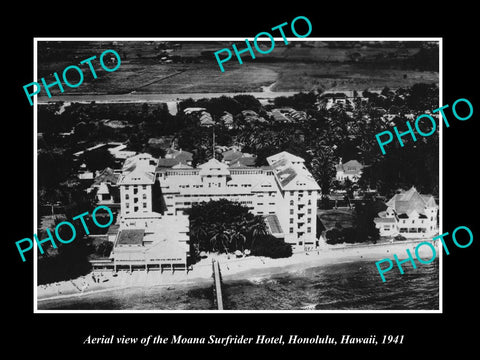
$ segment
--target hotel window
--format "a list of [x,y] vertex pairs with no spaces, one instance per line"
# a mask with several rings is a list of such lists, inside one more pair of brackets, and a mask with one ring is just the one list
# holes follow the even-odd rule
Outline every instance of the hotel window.
[[293,227],[290,227],[289,229],[289,233],[293,233],[294,231]]
[[294,191],[290,191],[290,195],[293,196],[294,195]]
[[147,199],[147,195],[145,194],[143,194],[142,198],[145,199]]
[[311,218],[308,218],[307,221],[307,223],[311,223]]
[[147,203],[143,203],[143,208],[147,208]]
[[129,200],[129,194],[125,194],[125,199],[128,200]]
[[312,191],[308,191],[308,195],[311,195],[312,193]]
[[308,209],[308,214],[311,214],[312,213],[312,209]]
[[145,186],[144,184],[142,187],[143,190],[146,190],[147,188],[146,184]]
[[290,224],[293,224],[294,220],[293,218],[290,218]]
[[311,233],[311,227],[308,227],[307,230],[308,233]]
[[415,223],[415,219],[414,221],[413,219],[411,223],[414,224]]
[[126,203],[126,208],[128,209],[130,207],[130,203]]
[[290,215],[293,215],[294,211],[294,209],[290,209]]
[[293,206],[294,205],[294,201],[292,199],[290,202],[290,206]]
[[138,193],[138,189],[135,185],[133,193],[136,194]]

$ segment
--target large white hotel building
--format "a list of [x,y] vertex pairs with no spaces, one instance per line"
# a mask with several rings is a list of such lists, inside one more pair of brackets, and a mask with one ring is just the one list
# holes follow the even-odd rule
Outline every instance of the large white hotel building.
[[194,204],[222,199],[238,202],[248,207],[253,214],[263,216],[268,229],[274,236],[282,238],[296,249],[310,248],[318,246],[317,227],[317,202],[320,192],[320,187],[305,166],[303,159],[285,151],[267,158],[268,166],[260,167],[246,166],[238,162],[232,165],[213,159],[195,168],[183,162],[168,167],[160,166],[160,162],[149,154],[138,154],[126,160],[117,183],[120,189],[120,215],[118,232],[114,237],[114,247],[109,259],[100,260],[95,263],[96,267],[119,269],[131,269],[137,267],[148,269],[186,269],[189,250],[189,225],[188,216],[183,212]]
[[[140,154],[126,160],[119,182],[121,201],[121,220],[124,225],[135,223],[131,219],[147,219],[160,215],[153,212],[154,190],[160,190],[160,200],[163,204],[156,204],[162,217],[168,217],[182,215],[184,210],[204,201],[224,199],[237,202],[249,207],[252,213],[264,216],[268,226],[274,235],[284,237],[285,241],[297,246],[315,245],[317,240],[316,228],[317,200],[321,189],[304,164],[304,160],[287,152],[282,152],[267,158],[268,166],[262,167],[251,167],[238,164],[230,166],[213,158],[195,168],[181,162],[170,168],[156,167],[157,160],[147,154]],[[161,189],[154,189],[157,185]]]

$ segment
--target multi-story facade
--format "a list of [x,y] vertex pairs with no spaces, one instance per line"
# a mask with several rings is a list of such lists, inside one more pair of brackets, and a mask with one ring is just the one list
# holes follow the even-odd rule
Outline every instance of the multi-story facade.
[[[171,217],[183,215],[183,211],[195,204],[213,200],[226,199],[246,205],[252,213],[264,216],[269,228],[275,228],[275,236],[284,237],[285,241],[298,246],[313,246],[317,245],[316,222],[316,207],[320,188],[304,165],[304,160],[286,152],[282,152],[267,159],[269,166],[261,167],[250,167],[237,164],[230,166],[213,158],[195,168],[183,163],[167,168],[159,166],[153,172],[147,158],[143,166],[136,166],[119,179],[122,221],[128,223],[133,218],[138,218],[147,224],[152,214],[160,215],[152,211],[152,201],[161,201],[163,206],[162,217]],[[153,186],[160,186],[160,199],[152,199]]]
[[438,231],[437,221],[438,207],[433,196],[420,194],[414,187],[408,190],[395,195],[386,203],[387,209],[379,213],[379,217],[374,219],[377,228],[379,228],[380,236],[394,236],[401,235],[407,238],[429,238],[435,235]]
[[155,180],[155,167],[157,160],[148,154],[139,154],[126,160],[122,170],[122,174],[119,179],[117,184],[120,189],[121,213],[122,218],[126,218],[129,214],[138,213],[148,213],[152,211],[152,190]]

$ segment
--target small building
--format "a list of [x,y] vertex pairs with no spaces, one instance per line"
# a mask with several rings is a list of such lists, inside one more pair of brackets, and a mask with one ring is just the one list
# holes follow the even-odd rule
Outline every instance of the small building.
[[211,114],[205,111],[201,113],[199,118],[201,127],[202,126],[207,127],[215,125],[215,123],[211,116]]
[[288,111],[287,111],[283,109],[272,109],[270,113],[269,113],[274,122],[281,123],[291,123],[295,121],[289,116],[288,115]]
[[234,120],[232,114],[231,114],[228,112],[224,111],[223,115],[220,118],[220,120],[227,128],[232,129],[234,125]]
[[117,186],[117,182],[120,175],[114,170],[108,167],[96,174],[92,185],[88,191],[96,190],[97,204],[102,205],[109,205],[117,203],[118,204],[120,200],[118,199],[119,191]]
[[174,167],[172,166],[182,163],[191,166],[193,159],[193,154],[190,152],[181,149],[177,150],[173,149],[169,149],[166,154],[164,159],[159,159],[157,165],[157,166],[162,167]]
[[340,159],[339,164],[336,165],[336,180],[343,182],[348,178],[351,182],[357,182],[360,178],[362,174],[363,170],[365,166],[356,160],[351,160],[345,163],[342,163],[342,159]]

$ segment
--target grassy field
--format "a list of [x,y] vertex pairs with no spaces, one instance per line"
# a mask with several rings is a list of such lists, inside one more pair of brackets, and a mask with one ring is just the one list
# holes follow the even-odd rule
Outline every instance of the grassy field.
[[[325,47],[324,43],[316,42],[297,43],[293,46],[277,46],[270,54],[257,56],[256,60],[245,61],[243,65],[238,64],[234,54],[230,61],[224,64],[225,72],[221,72],[213,55],[214,51],[231,46],[232,42],[187,42],[166,43],[150,41],[142,42],[39,42],[39,77],[44,76],[48,83],[53,80],[53,71],[61,75],[64,68],[96,54],[96,67],[99,78],[93,79],[85,64],[85,79],[83,84],[76,88],[65,87],[65,93],[72,94],[89,93],[112,94],[129,93],[133,91],[140,93],[162,93],[166,94],[205,92],[250,92],[261,91],[262,86],[274,84],[273,91],[289,91],[332,90],[354,89],[358,90],[382,88],[386,86],[391,88],[406,87],[419,82],[438,83],[438,71],[423,71],[399,65],[398,59],[407,59],[419,52],[421,48],[377,47],[373,46]],[[105,49],[115,49],[120,55],[122,62],[119,70],[109,73],[101,69],[97,59]],[[182,62],[165,63],[161,57],[181,57]],[[357,56],[361,61],[351,61],[353,55]],[[377,63],[377,59],[383,59],[382,66]],[[390,64],[385,59],[397,59]],[[45,95],[43,90],[39,96]],[[56,88],[51,88],[54,94]]]
[[353,210],[345,209],[334,209],[326,210],[318,209],[318,215],[326,229],[334,228],[336,223],[340,223],[343,228],[349,227],[353,226],[354,217]]

